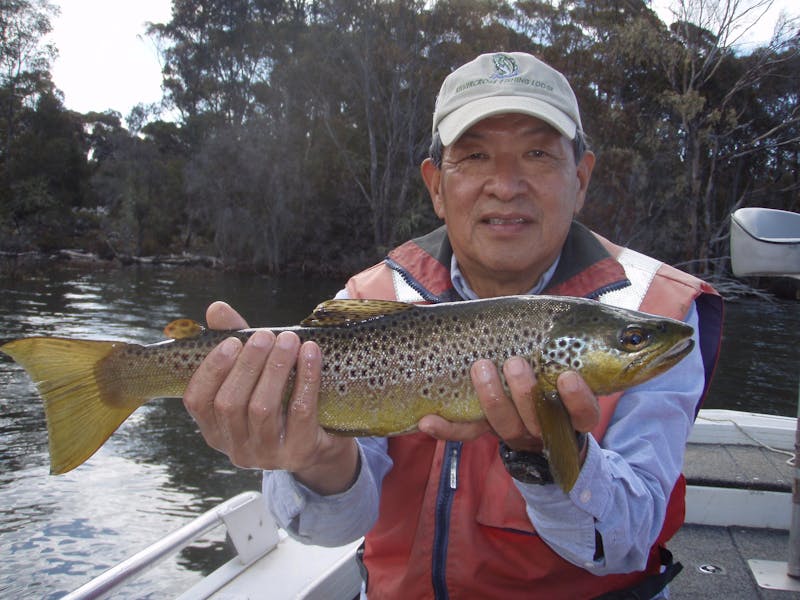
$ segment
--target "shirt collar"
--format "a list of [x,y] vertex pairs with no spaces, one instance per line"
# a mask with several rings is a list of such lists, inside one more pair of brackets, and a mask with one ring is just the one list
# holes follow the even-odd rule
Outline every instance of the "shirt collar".
[[[454,253],[451,258],[451,280],[455,289],[462,298],[468,300],[473,300],[478,299],[478,295],[474,292],[461,272]],[[533,295],[540,294],[551,280],[560,260],[560,253],[554,262],[542,275],[539,280],[533,288],[527,292],[527,295]]]

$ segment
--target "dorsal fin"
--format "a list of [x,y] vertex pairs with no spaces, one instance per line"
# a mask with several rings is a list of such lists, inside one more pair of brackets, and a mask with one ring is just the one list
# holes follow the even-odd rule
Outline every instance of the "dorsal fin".
[[328,300],[318,305],[311,314],[302,321],[300,325],[312,327],[340,326],[354,324],[413,309],[415,305],[402,302],[383,300],[344,299],[338,300]]
[[174,340],[193,338],[200,336],[205,330],[203,326],[194,320],[186,318],[182,318],[173,321],[166,326],[163,331],[164,335]]

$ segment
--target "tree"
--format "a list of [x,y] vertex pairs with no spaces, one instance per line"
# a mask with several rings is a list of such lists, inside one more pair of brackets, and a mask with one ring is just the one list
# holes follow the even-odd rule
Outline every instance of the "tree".
[[341,157],[348,175],[368,208],[372,227],[372,241],[375,248],[386,248],[396,240],[398,226],[409,207],[417,175],[418,163],[426,145],[425,124],[432,109],[430,71],[424,58],[427,53],[422,2],[353,2],[346,0],[335,0],[321,5],[320,16],[327,24],[323,43],[316,46],[316,71],[314,97],[320,109],[325,130]]
[[22,109],[16,119],[17,131],[10,145],[10,152],[4,163],[6,177],[2,191],[3,200],[0,204],[0,227],[4,221],[7,228],[3,241],[8,247],[50,249],[68,245],[75,228],[77,212],[87,200],[88,165],[86,161],[87,143],[83,130],[83,119],[76,113],[65,110],[59,98],[49,93],[39,96],[34,107]]
[[683,167],[682,181],[685,188],[685,200],[682,205],[688,225],[683,248],[683,259],[695,261],[701,273],[710,270],[709,258],[722,254],[719,235],[721,226],[741,198],[719,200],[721,177],[734,174],[724,170],[725,163],[757,151],[764,136],[783,144],[797,144],[796,129],[799,117],[796,108],[784,116],[789,118],[765,131],[752,129],[753,107],[757,105],[757,94],[792,56],[792,40],[779,30],[768,47],[743,60],[736,52],[736,43],[756,19],[770,8],[772,0],[744,3],[737,0],[683,0],[677,3],[674,13],[677,20],[670,27],[672,36],[652,58],[669,83],[660,100],[674,117]]
[[[771,186],[763,175],[772,170],[778,156],[785,166],[797,144],[797,103],[790,100],[797,93],[789,91],[798,78],[787,68],[797,57],[794,38],[779,33],[771,43],[745,56],[735,46],[755,8],[766,10],[768,2],[745,4],[736,1],[694,0],[678,3],[676,22],[667,28],[644,2],[606,0],[602,2],[569,2],[570,22],[580,33],[570,32],[568,49],[557,34],[544,55],[569,76],[579,98],[586,128],[599,158],[583,217],[589,224],[605,234],[672,262],[686,262],[700,273],[724,268],[727,251],[725,234],[729,213],[740,204],[766,195]],[[549,31],[557,31],[561,18],[551,18]]]
[[417,170],[427,151],[435,94],[444,76],[482,51],[532,51],[567,75],[578,97],[586,130],[599,159],[582,219],[599,232],[670,262],[693,260],[699,272],[722,266],[728,212],[743,203],[798,209],[800,35],[789,35],[789,22],[772,43],[745,54],[735,45],[746,18],[767,7],[767,0],[685,0],[677,4],[675,22],[665,26],[645,0],[564,1],[524,0],[413,0],[174,0],[171,22],[149,26],[163,53],[165,99],[180,115],[175,123],[155,121],[157,107],[138,105],[127,118],[127,131],[116,113],[77,115],[65,110],[47,72],[54,49],[38,45],[54,8],[44,0],[0,0],[3,32],[16,31],[16,46],[4,37],[0,95],[1,239],[56,244],[56,223],[87,222],[120,253],[152,253],[182,250],[220,253],[229,263],[269,270],[353,271],[380,257],[388,247],[437,223]]
[[162,46],[164,84],[169,102],[180,111],[185,121],[212,117],[218,125],[242,126],[248,118],[261,113],[260,106],[269,94],[269,80],[275,64],[285,53],[282,30],[284,23],[296,21],[302,23],[305,17],[305,2],[299,0],[291,2],[276,2],[272,0],[174,0],[172,18],[168,24],[151,24],[148,31]]
[[53,91],[49,73],[50,63],[55,57],[57,52],[53,44],[43,44],[42,39],[52,30],[50,18],[58,13],[58,9],[47,0],[0,0],[0,105],[3,121],[3,146],[0,161],[9,156],[9,150],[16,131],[16,118],[24,106],[31,108],[41,94]]
[[291,207],[298,191],[294,184],[302,185],[295,173],[284,170],[285,163],[277,155],[284,149],[274,143],[275,139],[268,124],[252,121],[245,127],[232,126],[218,131],[207,139],[201,151],[194,155],[187,169],[186,182],[191,218],[207,224],[210,234],[224,261],[228,264],[253,266],[276,273],[287,262],[287,252],[293,238],[294,217]]
[[186,203],[184,190],[185,146],[182,142],[176,125],[162,122],[149,123],[136,135],[121,127],[119,114],[113,113],[95,114],[86,115],[85,123],[91,130],[92,155],[93,161],[92,189],[101,215],[101,244],[115,255],[148,255],[185,249],[191,235],[185,208]]
[[48,106],[57,101],[49,73],[50,62],[57,54],[52,44],[43,44],[43,38],[51,29],[50,19],[58,11],[48,0],[0,0],[0,203],[4,208],[0,217],[13,224],[18,234],[22,232],[22,222],[29,216],[36,214],[38,208],[52,204],[48,183],[40,176],[19,178],[14,166],[30,167],[14,157],[21,136],[26,135],[25,119],[31,115],[40,101]]

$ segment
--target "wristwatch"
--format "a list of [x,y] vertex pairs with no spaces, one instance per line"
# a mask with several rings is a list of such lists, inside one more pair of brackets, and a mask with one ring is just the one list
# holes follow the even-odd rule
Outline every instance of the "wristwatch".
[[[500,440],[499,445],[499,453],[506,469],[513,478],[524,483],[543,485],[553,483],[554,480],[547,457],[543,453],[515,450],[507,446],[504,441]],[[576,439],[579,452],[582,452],[587,440],[587,434],[583,432],[576,432]]]

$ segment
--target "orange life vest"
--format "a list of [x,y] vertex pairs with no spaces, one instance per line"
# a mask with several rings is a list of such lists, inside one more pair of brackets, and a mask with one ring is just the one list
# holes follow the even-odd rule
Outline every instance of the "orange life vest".
[[[659,548],[683,524],[685,483],[682,475],[672,491],[663,528],[651,551],[645,571],[598,577],[558,556],[536,533],[527,515],[523,499],[499,458],[497,438],[489,434],[467,443],[441,442],[419,433],[388,439],[388,450],[394,465],[383,481],[378,522],[366,537],[363,558],[368,574],[368,595],[371,600],[387,598],[592,598],[609,591],[627,588],[660,570]],[[620,296],[611,302],[682,320],[696,300],[702,326],[701,347],[706,368],[706,390],[717,358],[721,326],[721,302],[712,288],[696,278],[611,243],[574,222],[555,273],[545,293],[596,298]],[[385,261],[353,277],[346,286],[352,298],[398,299],[404,301],[433,302],[459,300],[450,280],[450,248],[444,227],[392,250]],[[592,434],[601,441],[620,394],[600,398],[602,420]],[[625,253],[630,260],[620,262]]]

